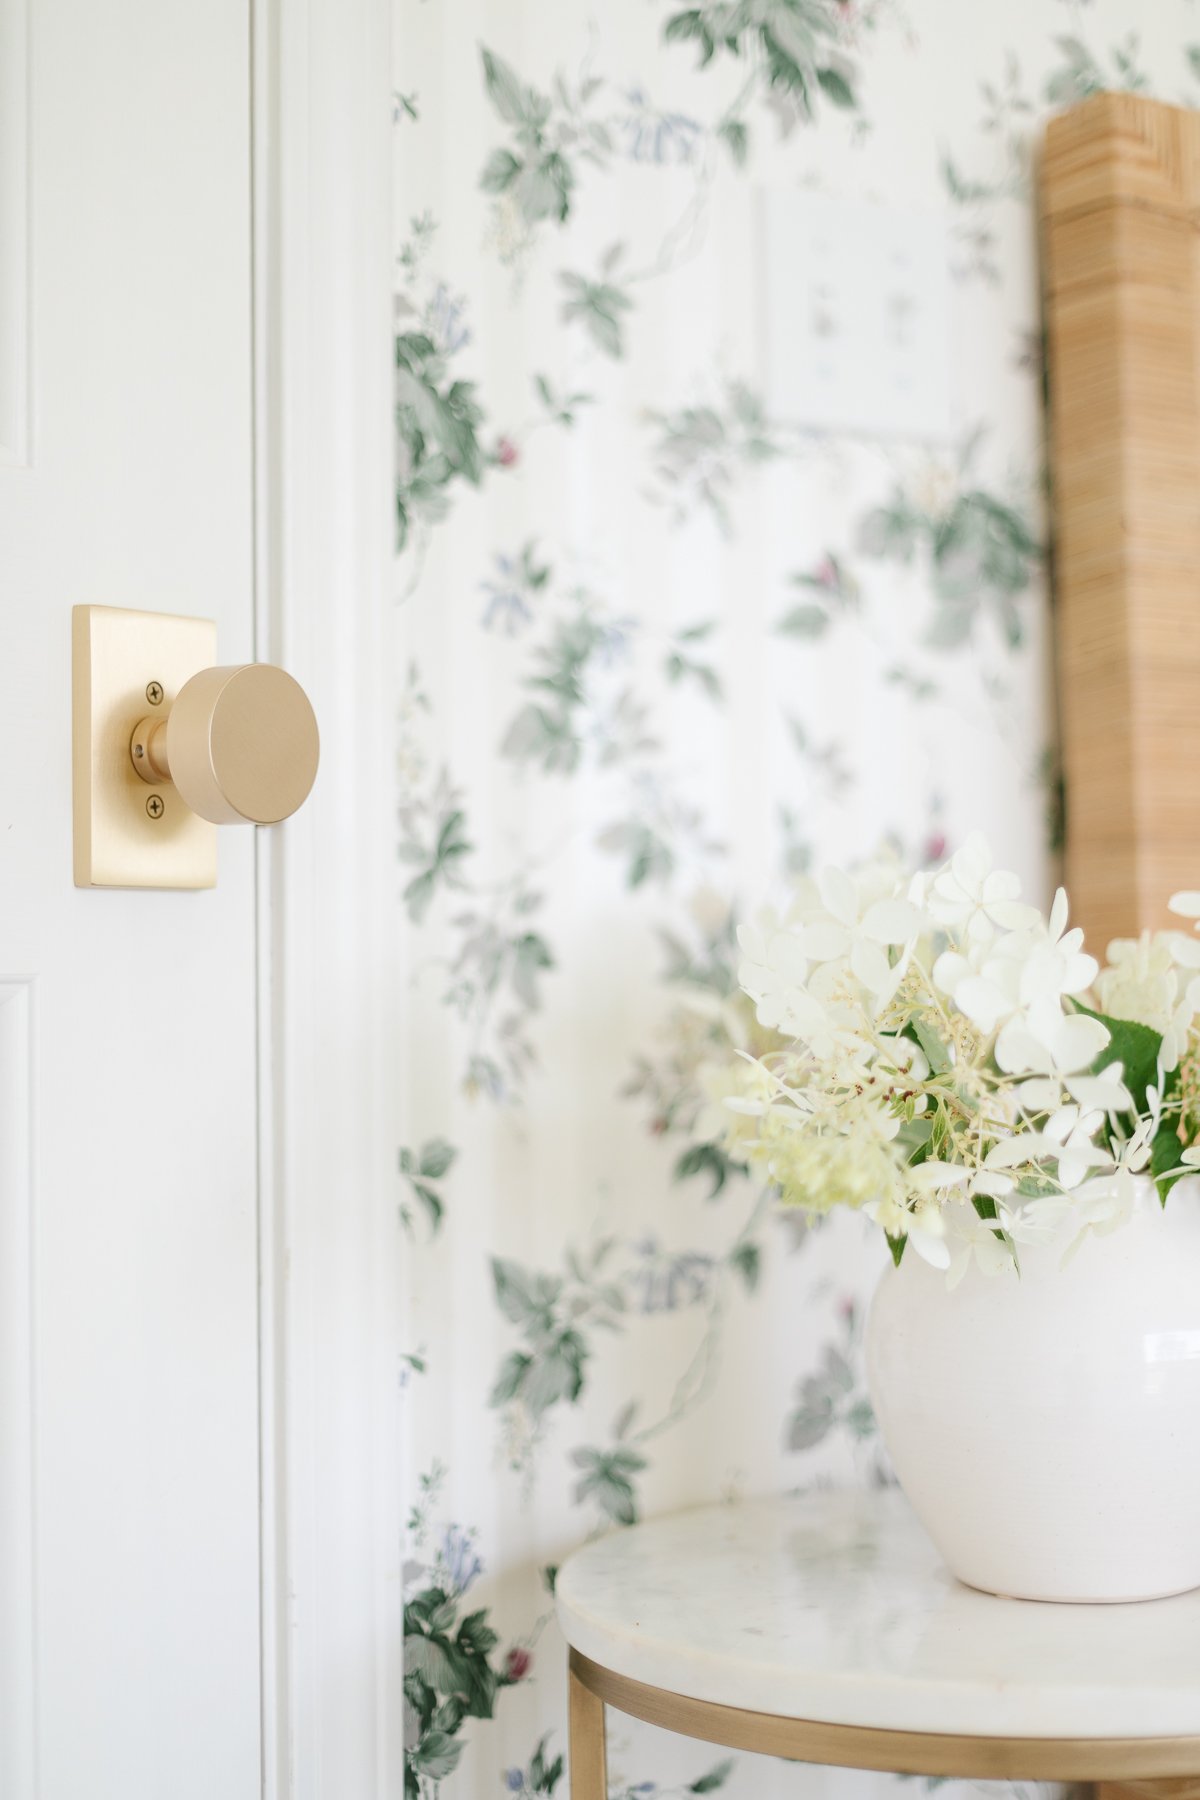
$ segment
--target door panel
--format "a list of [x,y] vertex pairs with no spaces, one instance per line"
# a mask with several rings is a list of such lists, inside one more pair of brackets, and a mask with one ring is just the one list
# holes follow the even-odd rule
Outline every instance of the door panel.
[[32,1030],[31,984],[24,982],[0,982],[0,1255],[0,1720],[0,1794],[24,1797],[32,1791],[34,1761],[32,1435],[31,1247],[32,1243],[32,1122],[31,1118]]
[[[32,1474],[39,1800],[242,1800],[260,1791],[255,915],[252,832],[223,831],[218,888],[202,893],[76,891],[71,874],[70,607],[96,602],[215,617],[222,662],[251,660],[253,619],[250,76],[249,1],[33,0],[28,202],[33,304],[26,368],[31,420],[25,468],[0,467],[3,654],[0,658],[0,973],[19,995],[0,1009],[0,1137],[10,1138],[20,1087],[3,1021],[25,1007],[31,1090],[33,1466],[0,1472],[0,1532]],[[20,1434],[21,1346],[7,1326],[0,1339],[1,1450]],[[10,1719],[30,1673],[10,1634],[0,1639],[0,1716]],[[6,1151],[0,1160],[6,1233],[21,1209]]]

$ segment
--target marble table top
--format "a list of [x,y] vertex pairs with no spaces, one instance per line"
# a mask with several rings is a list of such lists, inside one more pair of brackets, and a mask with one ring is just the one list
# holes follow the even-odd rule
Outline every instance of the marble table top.
[[556,1590],[559,1619],[570,1645],[611,1671],[694,1699],[829,1724],[990,1737],[1123,1738],[1200,1735],[1200,1591],[1167,1600],[1112,1606],[1074,1606],[998,1599],[967,1588],[950,1575],[898,1490],[866,1493],[838,1492],[712,1507],[651,1521],[593,1542],[570,1557],[559,1571]]

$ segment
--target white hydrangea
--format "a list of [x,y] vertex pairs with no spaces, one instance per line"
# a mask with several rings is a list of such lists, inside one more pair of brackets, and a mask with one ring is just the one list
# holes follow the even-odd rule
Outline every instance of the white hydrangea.
[[[976,834],[938,870],[913,877],[888,858],[853,872],[831,869],[800,885],[786,915],[766,912],[741,927],[739,979],[777,1047],[724,1080],[718,1073],[705,1083],[713,1100],[723,1100],[735,1149],[774,1182],[783,1201],[819,1213],[841,1204],[862,1210],[884,1231],[957,1281],[969,1266],[1010,1269],[1020,1243],[1043,1242],[1070,1217],[1081,1232],[1109,1229],[1128,1215],[1132,1180],[1144,1171],[1167,1119],[1180,1140],[1180,1159],[1168,1178],[1200,1165],[1200,1116],[1193,1123],[1187,1107],[1200,1104],[1200,938],[1179,931],[1114,942],[1103,971],[1086,948],[1060,888],[1046,917],[1022,899],[1017,876],[994,866],[985,841]],[[1127,1021],[1158,1033],[1157,1067],[1147,1081],[1145,1040],[1120,1030]],[[1200,892],[1175,895],[1171,905],[1200,928]]]
[[981,834],[974,832],[943,868],[930,879],[927,909],[932,919],[971,945],[990,942],[997,932],[1025,929],[1038,922],[1036,909],[1020,901],[1020,880],[1014,873],[994,869],[990,849]]

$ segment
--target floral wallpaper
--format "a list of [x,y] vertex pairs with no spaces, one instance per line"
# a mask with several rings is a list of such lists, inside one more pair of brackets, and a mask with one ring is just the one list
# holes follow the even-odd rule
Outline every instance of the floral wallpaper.
[[[565,1664],[551,1601],[557,1565],[583,1540],[653,1513],[746,1495],[891,1479],[864,1390],[859,1345],[879,1252],[852,1216],[810,1231],[778,1213],[716,1139],[720,1064],[757,1029],[734,979],[736,923],[818,860],[862,858],[889,844],[917,862],[939,857],[980,825],[1035,898],[1048,895],[1060,823],[1049,661],[1041,352],[1032,161],[1044,117],[1100,87],[1130,87],[1200,104],[1200,12],[1190,0],[1018,0],[992,7],[910,0],[395,0],[397,599],[400,623],[397,920],[405,957],[407,1065],[397,1203],[411,1246],[410,1350],[404,1372],[411,1497],[407,1578],[408,1792],[418,1800],[565,1794]],[[951,429],[933,441],[819,430],[781,403],[764,344],[763,193],[783,189],[937,219],[950,273],[917,275],[948,290]],[[613,1800],[722,1792],[742,1800],[891,1791],[896,1780],[725,1755],[610,1716]],[[832,301],[819,329],[843,329]]]

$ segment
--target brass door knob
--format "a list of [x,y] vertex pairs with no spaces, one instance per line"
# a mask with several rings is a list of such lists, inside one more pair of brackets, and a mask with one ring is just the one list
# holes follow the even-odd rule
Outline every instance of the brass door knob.
[[188,808],[215,824],[243,822],[270,824],[284,820],[298,809],[313,787],[319,760],[319,736],[313,708],[300,685],[285,671],[269,664],[205,668],[185,682],[165,718],[148,715],[135,726],[130,746],[134,768],[150,785],[171,781]]

